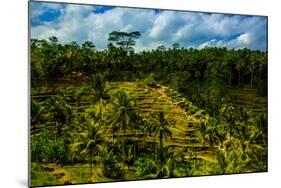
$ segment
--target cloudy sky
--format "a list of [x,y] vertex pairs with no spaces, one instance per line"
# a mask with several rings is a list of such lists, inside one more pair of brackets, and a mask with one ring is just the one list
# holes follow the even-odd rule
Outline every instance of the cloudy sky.
[[232,48],[249,48],[255,50],[266,50],[267,38],[267,19],[263,17],[205,13],[189,12],[170,11],[147,9],[124,8],[114,7],[51,3],[35,2],[31,2],[30,6],[31,30],[31,38],[46,39],[53,35],[59,37],[59,42],[64,43],[75,41],[81,44],[87,40],[92,41],[98,49],[104,49],[107,45],[108,34],[114,30],[130,32],[135,31],[140,31],[142,35],[138,40],[135,47],[137,51],[155,48],[160,45],[164,45],[167,47],[171,47],[173,43],[178,42],[183,47],[202,48],[206,46],[212,46]]

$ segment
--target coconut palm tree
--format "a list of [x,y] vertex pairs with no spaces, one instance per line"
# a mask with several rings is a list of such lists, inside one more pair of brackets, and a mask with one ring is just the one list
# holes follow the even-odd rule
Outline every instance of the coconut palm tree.
[[101,122],[102,118],[102,107],[105,105],[104,100],[108,99],[110,98],[108,94],[108,90],[107,86],[106,81],[103,75],[99,74],[97,74],[91,78],[91,84],[92,88],[94,91],[94,97],[95,101],[99,101],[99,122]]
[[241,70],[243,70],[245,66],[245,60],[244,62],[241,58],[241,60],[235,64],[235,68],[238,72],[238,86],[242,85],[241,84]]
[[159,136],[159,147],[160,151],[159,154],[160,160],[163,164],[164,161],[163,146],[163,138],[167,139],[168,137],[172,137],[172,133],[169,129],[168,127],[168,123],[166,119],[165,120],[164,112],[159,112],[159,113],[156,118],[158,118],[153,120],[155,128],[154,133],[155,136]]
[[[112,137],[112,144],[115,144],[115,140],[114,142],[116,134],[116,133],[118,134],[118,129],[119,129],[118,125],[114,116],[111,115],[115,114],[111,111],[111,112],[107,114],[107,124],[109,127],[109,129],[107,130],[111,131]],[[118,136],[117,134],[117,138],[119,138],[119,134]],[[117,144],[119,141],[120,140],[117,140]]]
[[136,144],[137,134],[137,130],[140,129],[140,128],[143,123],[143,121],[137,108],[135,104],[134,107],[134,111],[133,109],[130,113],[130,116],[132,121],[131,122],[131,129],[132,129],[134,134],[133,143],[133,159],[135,162],[136,158],[136,152],[137,154],[136,148],[137,150]]
[[200,122],[196,128],[197,128],[197,129],[196,133],[198,137],[200,140],[200,142],[203,144],[204,148],[207,141],[208,141],[207,136],[207,132],[208,134],[207,129],[206,123],[207,122],[203,121],[201,122]]
[[62,135],[63,131],[63,125],[70,123],[71,118],[72,114],[72,107],[68,104],[66,100],[66,95],[65,97],[64,93],[60,93],[60,94],[50,98],[45,102],[45,109],[49,109],[48,110],[47,116],[54,121],[55,121],[56,131],[56,137],[60,137]]
[[234,131],[236,119],[234,115],[235,107],[229,102],[225,104],[222,107],[220,113],[221,111],[221,116],[228,124],[229,136],[231,142],[232,136],[234,133]]
[[33,99],[31,102],[31,129],[34,130],[35,130],[37,124],[39,124],[45,109],[44,110],[44,105],[43,105],[39,102],[35,102]]
[[125,152],[125,136],[126,130],[131,122],[132,122],[131,117],[132,112],[134,109],[132,102],[132,100],[128,98],[128,97],[124,90],[119,90],[116,94],[114,101],[113,100],[112,115],[111,113],[112,123],[113,123],[119,127],[119,131],[120,133],[122,129],[122,155],[123,159],[124,159],[126,155]]
[[102,142],[103,144],[102,132],[98,123],[93,124],[93,122],[89,120],[88,120],[84,128],[84,132],[77,133],[76,138],[76,142],[70,144],[70,152],[74,153],[78,151],[81,155],[85,155],[84,154],[89,156],[89,161],[91,170],[91,174],[92,174],[93,162],[94,156],[98,157],[99,152],[103,151]]

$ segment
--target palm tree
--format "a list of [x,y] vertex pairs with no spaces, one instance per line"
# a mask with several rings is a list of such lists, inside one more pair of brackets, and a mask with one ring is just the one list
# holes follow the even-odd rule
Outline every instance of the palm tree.
[[168,123],[164,116],[164,114],[163,112],[159,112],[157,119],[153,121],[155,123],[154,127],[155,125],[154,135],[157,136],[155,135],[159,136],[159,140],[160,152],[159,154],[160,160],[163,164],[164,161],[163,146],[163,140],[164,136],[167,140],[168,137],[172,137],[172,133],[169,129],[168,127]]
[[134,109],[132,102],[128,97],[124,90],[119,90],[116,94],[115,100],[113,102],[112,112],[111,116],[112,120],[111,122],[115,124],[119,127],[119,131],[122,130],[122,152],[123,160],[125,157],[125,136],[126,130],[129,125],[129,124],[131,121],[131,113]]
[[67,103],[65,94],[63,93],[62,93],[58,95],[50,98],[46,101],[45,105],[45,109],[48,109],[48,117],[55,121],[56,131],[56,136],[60,137],[62,135],[63,129],[63,125],[68,124],[70,121],[72,114],[72,110],[71,106]]
[[101,122],[102,116],[102,106],[104,106],[104,100],[109,99],[108,90],[106,83],[106,81],[103,75],[99,74],[98,74],[93,77],[92,76],[91,83],[92,87],[94,91],[94,95],[95,101],[99,101],[99,122]]
[[40,102],[35,102],[33,99],[31,102],[31,129],[35,129],[37,124],[39,124],[43,114],[44,114],[44,110],[45,110],[43,106]]
[[197,127],[197,131],[196,133],[200,140],[200,141],[203,145],[204,148],[205,146],[205,145],[208,139],[207,140],[207,136],[208,138],[207,133],[208,135],[206,123],[207,122],[203,121],[199,123]]
[[70,144],[70,151],[73,152],[80,152],[81,155],[85,155],[83,154],[89,155],[90,159],[89,160],[91,170],[91,174],[92,174],[93,162],[93,156],[97,155],[103,150],[102,143],[103,143],[102,132],[100,131],[100,127],[98,123],[94,124],[93,125],[92,121],[88,120],[84,128],[85,129],[83,132],[77,133],[76,142]]
[[243,70],[245,66],[245,64],[243,60],[240,60],[240,61],[236,63],[235,68],[238,72],[238,86],[242,85],[241,84],[241,70]]
[[136,147],[137,131],[140,127],[143,122],[142,118],[141,117],[137,108],[136,109],[136,105],[134,105],[134,110],[131,111],[130,116],[132,121],[131,123],[131,127],[134,133],[133,150],[133,158],[135,162],[136,159],[136,152],[137,154]]
[[[116,131],[118,134],[118,128],[119,128],[117,123],[116,122],[116,118],[115,120],[114,116],[111,116],[115,113],[111,112],[112,113],[108,113],[107,118],[108,122],[107,120],[107,124],[109,125],[109,130],[111,130],[112,136],[112,144],[116,143],[114,142],[115,136]],[[119,137],[117,134],[117,138]],[[118,143],[118,140],[117,141]]]
[[174,158],[172,157],[168,157],[168,160],[167,158],[166,163],[162,163],[161,167],[157,170],[156,175],[156,177],[160,178],[164,177],[163,178],[177,177],[176,176],[175,174],[174,171],[176,167],[176,162]]
[[233,130],[234,131],[236,119],[235,120],[234,113],[235,108],[229,101],[227,104],[223,105],[223,107],[221,109],[221,117],[225,119],[228,124],[229,136],[231,142],[232,135],[234,134]]
[[252,53],[250,56],[249,60],[251,61],[248,63],[248,69],[250,73],[250,85],[252,89],[253,86],[253,82],[256,68],[257,68],[258,57],[256,53]]
[[150,115],[146,121],[145,120],[143,127],[142,125],[142,130],[150,136],[153,136],[154,139],[153,140],[155,148],[154,147],[155,151],[155,159],[156,161],[158,157],[157,154],[157,149],[156,136],[158,136],[154,134],[156,131],[157,126],[159,123],[157,119],[157,118],[156,114],[150,114]]

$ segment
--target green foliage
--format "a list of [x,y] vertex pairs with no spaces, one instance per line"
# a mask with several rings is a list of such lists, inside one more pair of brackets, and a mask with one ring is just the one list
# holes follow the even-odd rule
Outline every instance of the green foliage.
[[[162,45],[153,51],[134,52],[134,45],[141,35],[138,31],[129,33],[115,31],[109,34],[107,50],[97,50],[92,42],[87,41],[80,46],[75,42],[60,45],[58,38],[52,37],[48,40],[31,39],[31,85],[32,89],[31,112],[31,155],[32,167],[32,178],[36,185],[57,183],[54,177],[42,170],[40,163],[54,163],[58,165],[69,165],[76,166],[79,162],[84,167],[91,166],[91,175],[84,169],[79,172],[71,171],[84,183],[95,180],[126,179],[129,172],[131,178],[159,178],[260,171],[267,171],[267,114],[254,107],[267,100],[267,52],[253,51],[247,49],[233,50],[222,48],[186,49],[175,43],[170,49]],[[100,172],[93,172],[93,168]],[[197,149],[187,149],[193,147]]]
[[119,166],[118,165],[118,161],[119,163],[117,156],[112,151],[107,152],[102,158],[103,168],[103,172],[105,176],[115,178],[120,177],[121,173],[121,170]]
[[145,157],[141,157],[137,159],[134,166],[135,172],[138,177],[151,177],[156,176],[157,171],[159,167],[159,166],[153,159]]
[[99,153],[103,150],[102,143],[103,143],[103,139],[101,135],[102,134],[98,123],[94,124],[89,120],[88,121],[84,128],[84,131],[80,133],[77,133],[76,138],[73,143],[69,146],[71,154],[72,153],[79,153],[82,155],[88,155],[89,157],[89,161],[91,168],[91,174],[92,172],[92,168],[93,162],[99,159],[98,157]]
[[112,122],[110,123],[115,125],[113,126],[119,127],[119,134],[122,134],[122,157],[124,161],[126,157],[125,148],[125,137],[126,131],[129,127],[130,125],[132,126],[134,122],[132,121],[133,119],[135,108],[131,100],[131,99],[128,98],[128,96],[124,90],[120,90],[116,93],[114,102],[113,103],[112,111],[110,115],[111,116],[109,122]]
[[69,160],[69,156],[66,154],[70,151],[68,151],[68,147],[67,138],[63,137],[57,138],[56,140],[56,136],[52,133],[47,131],[42,131],[38,134],[32,135],[31,140],[31,155],[32,161],[42,162],[49,163],[58,163],[56,162],[63,163],[67,163]]
[[43,186],[58,185],[59,183],[56,178],[49,173],[43,170],[43,168],[41,164],[33,162],[32,164],[31,162],[31,185],[34,186]]
[[155,80],[154,79],[154,74],[149,74],[145,80],[144,79],[144,83],[151,87],[156,87],[157,85]]
[[164,137],[167,141],[168,137],[172,137],[172,133],[169,129],[168,125],[168,121],[167,121],[163,112],[158,112],[160,113],[154,113],[150,114],[147,124],[148,128],[145,128],[148,133],[153,135],[155,138],[158,137],[159,137],[159,158],[162,163],[163,163],[165,159],[164,158]]
[[139,38],[141,36],[140,32],[136,31],[132,32],[122,32],[114,31],[109,34],[109,36],[108,41],[113,42],[126,53],[126,56],[130,51],[130,53],[134,51],[133,50],[132,46],[136,45],[135,44],[135,39]]

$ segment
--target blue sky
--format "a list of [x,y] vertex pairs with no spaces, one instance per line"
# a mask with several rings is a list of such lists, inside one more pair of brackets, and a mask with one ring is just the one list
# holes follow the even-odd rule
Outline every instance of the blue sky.
[[137,51],[153,49],[160,45],[164,45],[168,48],[175,42],[179,43],[183,47],[204,48],[205,46],[235,48],[249,48],[255,50],[266,50],[267,38],[267,21],[266,17],[206,13],[158,10],[148,9],[139,9],[102,6],[81,5],[53,3],[31,2],[30,12],[31,22],[31,38],[47,39],[51,36],[58,36],[59,42],[66,43],[75,41],[81,44],[87,40],[92,41],[98,49],[104,49],[107,45],[108,34],[114,30],[130,32],[135,31],[140,31],[142,35],[138,40],[135,47]]

